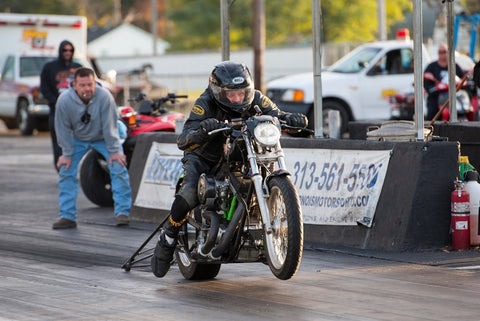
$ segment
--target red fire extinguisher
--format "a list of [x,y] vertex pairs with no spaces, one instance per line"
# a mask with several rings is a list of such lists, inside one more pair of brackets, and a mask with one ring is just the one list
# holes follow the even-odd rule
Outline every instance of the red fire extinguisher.
[[460,250],[469,249],[470,245],[469,219],[470,211],[470,197],[468,192],[464,188],[464,183],[458,179],[455,183],[455,189],[451,195],[451,219],[452,241],[452,250]]

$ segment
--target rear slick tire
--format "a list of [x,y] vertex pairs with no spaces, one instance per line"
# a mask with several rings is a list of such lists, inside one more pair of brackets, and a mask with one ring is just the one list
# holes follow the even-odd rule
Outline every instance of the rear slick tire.
[[89,150],[83,159],[79,174],[81,187],[84,194],[92,203],[102,207],[113,207],[113,196],[111,188],[111,180],[109,171],[104,168],[99,162],[106,162],[103,156],[94,150]]
[[299,199],[294,185],[289,177],[285,176],[272,177],[268,183],[270,195],[267,201],[267,207],[269,211],[270,222],[272,229],[272,234],[273,242],[271,243],[265,239],[267,259],[268,264],[273,274],[278,278],[284,280],[290,279],[294,275],[298,269],[301,261],[303,250],[303,223]]
[[[196,232],[193,227],[188,228],[188,223],[185,223],[182,228],[184,233],[179,236],[181,239],[181,246],[176,249],[175,253],[176,261],[178,265],[180,271],[184,278],[188,280],[207,280],[215,278],[218,274],[221,267],[221,263],[201,263],[193,262],[189,254],[185,252],[192,248],[190,243],[189,245],[189,237],[188,233],[195,234]],[[191,240],[195,239],[195,235],[190,235]]]

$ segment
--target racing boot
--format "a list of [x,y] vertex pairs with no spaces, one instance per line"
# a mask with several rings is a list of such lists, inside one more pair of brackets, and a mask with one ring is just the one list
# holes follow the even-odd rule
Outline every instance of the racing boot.
[[[186,202],[182,197],[177,196],[172,206],[171,214],[168,220],[163,226],[151,260],[151,265],[152,271],[155,276],[160,278],[166,275],[171,264],[176,246],[179,232],[181,226],[184,222],[186,220],[187,214],[190,208]],[[173,218],[179,216],[184,218],[180,222],[176,222]]]

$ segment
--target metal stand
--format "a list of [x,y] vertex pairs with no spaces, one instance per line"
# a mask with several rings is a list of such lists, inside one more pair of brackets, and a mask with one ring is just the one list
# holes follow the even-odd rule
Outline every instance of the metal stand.
[[128,272],[134,265],[147,259],[153,256],[153,248],[149,248],[145,249],[146,246],[161,228],[168,218],[168,214],[167,216],[156,228],[148,237],[142,244],[123,264],[121,268]]

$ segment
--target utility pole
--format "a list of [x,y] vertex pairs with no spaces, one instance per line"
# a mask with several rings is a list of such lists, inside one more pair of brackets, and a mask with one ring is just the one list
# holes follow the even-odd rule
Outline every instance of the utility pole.
[[114,4],[113,21],[113,25],[116,26],[120,25],[122,19],[121,14],[121,0],[114,0]]
[[255,88],[263,92],[264,92],[264,72],[263,74],[264,66],[265,38],[265,0],[254,0],[253,5],[254,20],[253,23],[253,38],[254,60],[254,84]]
[[157,25],[157,19],[158,21],[157,14],[157,7],[156,0],[151,0],[151,11],[152,15],[151,24],[152,39],[152,49],[153,56],[157,56],[157,40],[158,36]]

